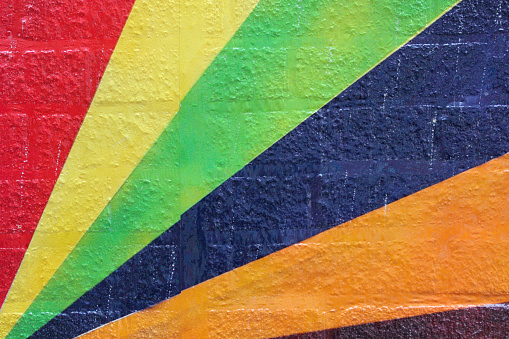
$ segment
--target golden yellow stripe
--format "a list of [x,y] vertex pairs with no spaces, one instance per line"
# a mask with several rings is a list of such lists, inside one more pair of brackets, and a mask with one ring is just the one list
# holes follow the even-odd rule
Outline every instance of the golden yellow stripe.
[[0,337],[4,337],[28,307],[152,145],[177,112],[180,102],[215,57],[230,39],[256,5],[259,0],[191,0],[182,2],[167,0],[137,0],[135,4],[106,70],[96,94],[48,203],[0,313]]
[[103,338],[240,338],[264,338],[354,325],[487,304],[509,301],[509,261],[506,254],[509,246],[509,155],[506,155],[304,241],[184,291],[179,295],[144,311],[136,313],[81,336],[82,339]]

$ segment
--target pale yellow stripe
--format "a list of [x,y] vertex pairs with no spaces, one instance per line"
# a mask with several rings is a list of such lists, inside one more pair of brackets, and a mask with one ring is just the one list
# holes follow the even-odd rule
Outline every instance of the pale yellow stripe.
[[166,0],[137,0],[106,70],[97,92],[48,203],[0,313],[0,337],[5,337],[110,200],[177,112],[180,102],[218,53],[226,44],[255,6],[259,0],[190,0],[186,1]]

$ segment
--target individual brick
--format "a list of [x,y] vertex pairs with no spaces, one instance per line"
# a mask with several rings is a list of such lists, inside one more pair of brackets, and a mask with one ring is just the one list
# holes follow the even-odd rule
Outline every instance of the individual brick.
[[[99,38],[99,37],[116,38],[124,20],[115,21],[113,18],[118,17],[124,17],[130,9],[130,1],[90,1],[80,0],[74,1],[52,0],[24,0],[21,5],[22,11],[21,16],[22,24],[22,37],[26,39],[39,41],[58,40]],[[104,14],[108,11],[112,11],[116,15]]]
[[14,0],[5,0],[0,3],[0,39],[12,37],[13,23],[15,19],[15,14],[13,10],[14,8]]
[[27,160],[28,148],[27,115],[13,112],[10,114],[0,114],[0,169],[15,169],[20,170],[25,168],[25,163]]
[[65,158],[71,147],[75,136],[79,128],[80,122],[79,117],[62,114],[53,114],[51,115],[37,115],[30,117],[30,141],[29,152],[30,168],[33,170],[46,170],[52,179],[56,178],[65,161]]

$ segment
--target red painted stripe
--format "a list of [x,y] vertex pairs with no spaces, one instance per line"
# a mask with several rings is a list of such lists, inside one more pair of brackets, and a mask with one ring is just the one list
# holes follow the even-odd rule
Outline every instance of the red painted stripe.
[[135,0],[7,0],[0,3],[0,236],[0,304],[3,302],[55,183],[96,90],[99,82],[133,4]]

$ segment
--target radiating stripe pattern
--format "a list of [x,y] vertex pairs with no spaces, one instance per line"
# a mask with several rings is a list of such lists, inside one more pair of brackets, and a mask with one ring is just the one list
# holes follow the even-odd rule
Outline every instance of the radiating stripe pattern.
[[[5,336],[20,316],[28,307],[92,224],[161,133],[178,110],[181,100],[250,13],[258,1],[241,1],[214,6],[203,0],[187,2],[185,6],[176,1],[155,1],[137,0],[134,6],[93,101],[39,223],[35,233],[0,313],[0,337]],[[62,297],[57,298],[65,303],[73,301]]]
[[[35,338],[57,336],[71,337],[179,294],[180,288],[187,288],[238,267],[430,186],[501,155],[509,150],[509,125],[504,114],[502,90],[493,88],[496,77],[483,77],[484,68],[491,74],[503,74],[505,67],[495,52],[506,43],[490,37],[498,29],[489,25],[498,17],[488,11],[497,6],[489,1],[464,1],[268,149],[186,212],[179,223],[168,230],[36,333]],[[458,46],[441,40],[445,33],[462,34],[456,24],[458,17],[463,17],[465,27],[481,16],[484,35]],[[474,85],[479,94],[482,86],[491,94],[474,107],[450,106],[455,98],[463,98]],[[443,68],[449,63],[455,63],[459,46],[461,55],[469,54],[448,71],[432,72],[438,67]],[[465,19],[463,13],[471,13],[474,5],[478,12]],[[433,84],[433,92],[422,92],[427,84]],[[454,143],[448,143],[451,133],[456,135]],[[458,73],[476,75],[472,77],[458,76]],[[417,60],[420,68],[412,67]]]
[[[468,171],[294,245],[183,291],[177,296],[146,310],[121,319],[79,338],[142,338],[149,333],[151,338],[265,338],[387,320],[500,302],[507,300],[509,266],[504,250],[509,244],[509,216],[506,212],[509,207],[509,154]],[[482,268],[485,275],[471,274]]]
[[[451,6],[453,1],[417,3],[390,0],[377,3],[375,11],[372,3],[343,3],[322,0],[303,3],[292,1],[275,2],[266,0],[260,3],[184,99],[178,113],[157,141],[41,292],[18,323],[11,336],[16,336],[18,330],[28,335],[62,311],[177,221],[182,213],[327,102],[331,98],[373,67]],[[327,82],[331,67],[323,68],[324,62],[336,68],[338,76]],[[318,51],[327,52],[326,57],[307,60],[307,56]],[[333,18],[335,24],[324,28],[323,23]],[[392,35],[397,20],[398,37]],[[343,28],[349,25],[357,28],[352,31]],[[54,298],[63,292],[66,298]],[[102,262],[104,257],[110,258],[107,263]],[[366,19],[375,12],[375,18]],[[312,88],[321,88],[313,94]],[[232,130],[237,125],[237,133]],[[386,8],[398,8],[393,11]]]
[[[8,337],[71,337],[91,328],[79,324],[67,332],[48,321],[82,304],[97,303],[100,319],[92,321],[92,328],[165,300],[156,306],[89,333],[85,337],[228,337],[257,338],[281,336],[505,301],[504,261],[485,247],[494,243],[503,247],[507,221],[502,211],[506,208],[507,124],[507,95],[505,91],[507,6],[501,1],[465,1],[396,54],[389,56],[453,6],[454,1],[376,1],[348,2],[332,0],[261,2],[178,4],[178,15],[169,19],[143,1],[135,4],[141,23],[157,29],[125,29],[80,133],[51,199],[11,291],[7,315],[12,317],[0,329],[7,333],[21,315]],[[476,278],[471,272],[491,255],[494,259],[492,284]],[[136,272],[134,276],[166,274],[163,284],[145,277],[132,292],[121,270]],[[38,253],[51,254],[50,264],[42,275],[33,267],[44,258]],[[93,298],[116,286],[118,298]],[[121,114],[115,96],[133,104]],[[151,61],[154,71],[145,73],[140,64]],[[358,82],[320,110],[323,105],[360,78]],[[248,16],[244,22],[231,19],[240,12]],[[473,258],[463,252],[471,250],[486,254]],[[41,276],[28,286],[22,284],[35,274]],[[95,144],[105,160],[93,157]],[[455,283],[449,272],[456,272],[463,280]],[[115,136],[105,141],[96,137],[110,133]],[[94,103],[107,107],[94,114]],[[77,205],[75,196],[84,198],[85,205]],[[160,60],[148,57],[159,49]],[[388,72],[373,69],[379,62]],[[166,53],[172,45],[178,46],[175,53]],[[177,9],[165,1],[166,11]],[[204,14],[193,18],[196,7]],[[163,87],[149,89],[153,81]],[[165,87],[174,80],[174,91]],[[461,25],[449,25],[459,18]],[[482,207],[486,201],[496,207]],[[424,262],[434,269],[423,269]]]

